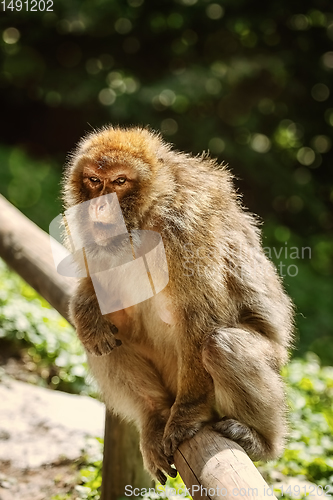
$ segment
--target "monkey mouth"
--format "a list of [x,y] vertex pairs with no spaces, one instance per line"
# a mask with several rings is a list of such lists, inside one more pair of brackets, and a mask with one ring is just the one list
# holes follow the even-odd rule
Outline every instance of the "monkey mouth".
[[114,236],[115,226],[117,225],[110,223],[94,222],[93,227],[93,232],[94,238],[97,244],[104,244],[101,242],[104,242],[113,236]]
[[98,230],[99,231],[105,231],[112,230],[112,228],[116,225],[111,223],[98,222],[94,222],[94,228]]

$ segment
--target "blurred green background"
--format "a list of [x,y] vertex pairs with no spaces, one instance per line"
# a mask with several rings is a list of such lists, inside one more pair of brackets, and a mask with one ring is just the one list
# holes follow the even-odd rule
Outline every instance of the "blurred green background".
[[[59,184],[66,156],[83,134],[107,123],[126,125],[147,125],[157,130],[178,149],[198,153],[204,150],[230,165],[246,206],[261,217],[265,251],[275,263],[296,306],[297,338],[293,361],[284,371],[291,410],[291,439],[282,460],[261,469],[272,482],[277,471],[286,476],[302,477],[324,486],[333,484],[333,368],[324,365],[333,365],[333,168],[333,0],[272,0],[264,4],[242,0],[84,0],[40,0],[36,7],[45,11],[26,11],[26,1],[0,2],[0,90],[0,192],[46,231],[51,220],[60,213]],[[67,323],[0,261],[0,365],[2,352],[20,357],[29,375],[22,378],[31,382],[74,392],[94,393],[94,388],[87,383],[83,351]],[[85,498],[99,499],[100,465],[95,466],[82,479]]]
[[84,133],[107,123],[126,125],[137,124],[148,125],[159,131],[179,149],[197,153],[205,150],[229,164],[237,178],[237,186],[244,195],[244,203],[250,210],[259,214],[263,221],[264,245],[285,279],[286,288],[296,302],[299,337],[296,354],[301,355],[309,349],[319,354],[323,362],[333,364],[332,204],[333,200],[332,147],[333,117],[333,10],[331,0],[291,1],[282,0],[267,2],[265,6],[242,0],[225,1],[191,0],[155,1],[151,0],[43,1],[38,4],[43,11],[26,12],[26,3],[7,1],[1,4],[1,98],[0,190],[9,200],[46,230],[51,219],[60,212],[59,181],[66,155]]

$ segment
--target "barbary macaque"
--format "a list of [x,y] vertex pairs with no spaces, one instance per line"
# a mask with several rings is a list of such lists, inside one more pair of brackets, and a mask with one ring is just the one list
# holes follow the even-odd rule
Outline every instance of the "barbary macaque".
[[128,232],[139,230],[156,231],[162,236],[168,267],[169,281],[166,287],[152,298],[118,311],[102,315],[90,277],[82,278],[70,303],[70,313],[80,339],[86,349],[90,368],[99,385],[108,409],[135,423],[140,433],[140,444],[145,466],[154,478],[165,484],[167,474],[175,478],[173,455],[180,444],[206,425],[240,444],[253,460],[272,459],[281,453],[286,435],[284,389],[279,372],[287,358],[292,339],[293,309],[274,267],[264,254],[256,218],[243,208],[233,185],[233,178],[228,168],[205,155],[195,156],[175,151],[156,134],[144,128],[125,129],[109,126],[83,138],[69,159],[63,182],[65,208],[69,208],[92,199],[87,218],[77,222],[77,230],[95,243],[92,253],[96,261],[112,253],[116,259],[122,254],[122,245],[108,242],[107,235],[113,223],[111,206],[106,207],[100,196],[116,192]]

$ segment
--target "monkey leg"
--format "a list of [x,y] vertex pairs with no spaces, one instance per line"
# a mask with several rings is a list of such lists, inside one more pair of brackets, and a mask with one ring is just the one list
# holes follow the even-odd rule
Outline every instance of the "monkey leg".
[[268,340],[261,334],[250,330],[239,328],[220,329],[208,338],[203,349],[203,364],[213,379],[215,390],[215,405],[220,416],[225,417],[213,425],[214,429],[241,445],[253,460],[266,460],[276,457],[282,450],[286,433],[285,418],[285,406],[283,384],[278,372],[279,361],[285,354],[282,347]]
[[171,463],[165,455],[162,441],[164,430],[174,399],[166,389],[160,376],[152,363],[138,353],[133,351],[133,346],[128,344],[124,341],[123,345],[106,356],[99,357],[88,355],[88,361],[93,375],[97,381],[102,393],[106,405],[109,410],[135,423],[140,433],[140,446],[145,468],[152,476],[164,485],[166,481],[166,474],[172,477],[176,477],[177,471],[171,467]]
[[171,458],[180,444],[185,440],[193,437],[204,424],[213,419],[214,412],[213,408],[214,392],[213,381],[203,366],[200,345],[188,342],[183,342],[181,350],[179,348],[180,355],[178,373],[178,382],[176,399],[171,409],[170,416],[165,429],[163,438],[165,454]]
[[108,321],[101,313],[92,282],[90,278],[84,278],[81,281],[74,295],[71,299],[69,305],[70,315],[77,331],[77,335],[85,348],[88,352],[97,356],[108,354],[116,347],[121,345],[121,341],[113,336],[118,332],[117,327]]

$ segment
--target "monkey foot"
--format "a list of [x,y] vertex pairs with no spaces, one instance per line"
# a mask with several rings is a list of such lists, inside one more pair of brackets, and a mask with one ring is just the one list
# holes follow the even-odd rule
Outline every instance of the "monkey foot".
[[173,457],[174,453],[182,442],[191,438],[198,432],[202,425],[201,423],[197,423],[193,425],[189,426],[179,424],[175,421],[173,421],[169,424],[168,424],[165,430],[163,438],[164,448],[165,455],[169,457]]
[[244,449],[251,459],[255,461],[268,459],[268,446],[263,437],[254,430],[234,419],[225,417],[223,419],[212,425],[212,429],[220,433],[225,437],[234,441]]

